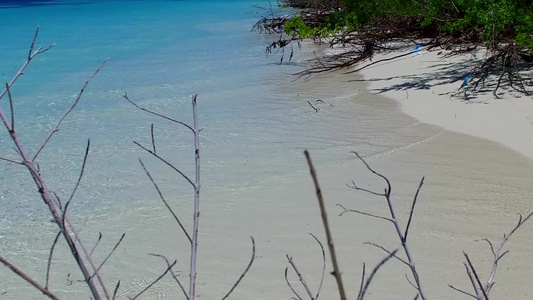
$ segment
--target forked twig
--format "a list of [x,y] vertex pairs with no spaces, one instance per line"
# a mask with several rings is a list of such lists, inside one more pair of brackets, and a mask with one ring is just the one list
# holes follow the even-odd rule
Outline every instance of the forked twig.
[[106,58],[96,70],[96,71],[92,73],[83,86],[78,95],[73,103],[60,119],[56,125],[51,131],[39,147],[32,159],[32,161],[35,161],[44,148],[50,140],[54,134],[58,131],[60,126],[66,117],[70,114],[80,101],[83,94],[93,77],[97,75],[104,66],[109,59],[110,58]]
[[140,292],[132,298],[129,298],[133,300],[138,298],[139,297],[145,292],[149,289],[164,277],[174,266],[177,262],[178,261],[174,261],[171,265],[169,265],[163,273],[156,279],[147,286]]
[[[172,276],[177,283],[181,290],[187,300],[189,300],[189,296],[188,296],[186,291],[184,287],[177,277],[177,275],[175,275],[171,267],[169,270]],[[159,254],[149,253],[149,255],[162,258],[166,263],[168,268],[171,265],[167,258],[164,256]]]
[[474,267],[467,254],[463,252],[466,259],[465,265],[466,271],[476,295],[471,294],[455,287],[449,284],[449,287],[457,291],[475,298],[479,300],[487,300],[491,290],[495,283],[494,280],[499,262],[510,250],[504,251],[502,250],[512,235],[527,221],[533,216],[533,212],[531,212],[524,218],[520,213],[518,222],[509,233],[504,234],[502,240],[497,248],[495,248],[492,242],[487,239],[482,239],[489,244],[490,249],[493,256],[493,260],[492,269],[485,284],[483,285],[480,280]]
[[300,282],[304,288],[309,297],[310,300],[314,300],[316,299],[313,295],[308,285],[303,276],[298,269],[292,258],[288,255],[286,255],[286,257],[289,263],[297,275]]
[[[419,193],[424,182],[424,178],[422,178],[412,203],[408,223],[405,230],[401,230],[394,208],[392,204],[391,193],[392,188],[390,182],[387,177],[374,170],[356,151],[352,151],[371,173],[383,179],[386,184],[386,188],[384,189],[384,193],[379,193],[369,190],[360,188],[356,186],[354,181],[352,180],[353,188],[357,190],[361,190],[374,195],[383,196],[386,200],[390,215],[390,218],[384,217],[355,210],[350,211],[354,212],[372,217],[389,221],[393,224],[407,259],[408,260],[400,260],[408,264],[415,281],[415,288],[417,289],[418,293],[422,300],[426,300],[427,299],[423,290],[418,273],[416,269],[414,260],[411,254],[407,241],[407,236],[410,227]],[[343,213],[349,211],[341,205],[338,205],[345,210]],[[399,258],[395,254],[390,257]],[[390,254],[386,249],[379,247]]]
[[365,298],[364,297],[375,275],[382,266],[389,260],[397,254],[395,253],[399,250],[397,249],[393,251],[383,259],[375,266],[370,275],[366,281],[363,288],[359,293],[357,300],[361,300]]

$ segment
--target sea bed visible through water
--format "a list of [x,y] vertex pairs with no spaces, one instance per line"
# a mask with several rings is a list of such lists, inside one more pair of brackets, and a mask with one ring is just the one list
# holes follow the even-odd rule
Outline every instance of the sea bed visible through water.
[[[527,159],[494,143],[448,132],[419,122],[401,113],[394,101],[368,94],[356,75],[334,75],[300,81],[290,74],[300,71],[316,49],[308,46],[297,50],[294,60],[278,65],[279,55],[265,57],[264,48],[273,38],[248,31],[264,11],[255,5],[268,6],[262,1],[102,1],[7,8],[0,9],[3,30],[0,44],[2,81],[8,81],[24,61],[36,24],[41,28],[37,45],[58,44],[35,60],[13,88],[18,130],[28,149],[34,150],[73,100],[86,79],[106,57],[112,58],[92,81],[81,102],[41,156],[40,167],[50,187],[64,199],[73,191],[88,138],[92,146],[86,173],[69,213],[90,246],[102,231],[103,239],[94,254],[97,261],[103,259],[123,232],[127,237],[101,272],[110,287],[121,279],[120,298],[134,295],[166,269],[163,261],[147,253],[159,253],[177,261],[176,273],[187,282],[189,244],[137,163],[142,158],[187,227],[191,226],[192,192],[184,180],[133,144],[133,140],[150,145],[150,123],[155,123],[157,149],[188,174],[193,170],[192,137],[184,128],[161,121],[133,108],[121,98],[125,90],[138,104],[191,123],[190,95],[197,93],[202,131],[202,183],[198,291],[201,299],[221,298],[239,276],[250,258],[251,246],[249,236],[255,237],[257,252],[253,267],[233,295],[233,299],[288,299],[292,295],[282,275],[287,264],[285,254],[292,255],[311,286],[316,289],[321,273],[321,250],[308,233],[314,233],[324,242],[317,204],[302,150],[308,149],[314,159],[327,204],[344,277],[351,297],[356,296],[362,262],[370,266],[382,259],[384,254],[362,242],[371,241],[392,248],[399,246],[389,223],[356,215],[337,216],[342,210],[334,204],[386,215],[384,199],[359,193],[346,186],[352,179],[365,187],[380,191],[385,185],[370,174],[350,151],[359,151],[369,163],[392,180],[394,202],[403,221],[421,176],[426,176],[410,235],[414,254],[429,296],[434,299],[464,297],[448,288],[447,283],[469,288],[462,264],[462,250],[467,250],[485,275],[491,263],[490,251],[481,238],[496,240],[516,222],[516,213],[531,209],[533,167]],[[1,169],[0,254],[41,281],[45,278],[46,261],[56,230],[25,169],[2,162]],[[532,275],[530,225],[526,225],[509,244],[512,251],[502,261],[493,295],[515,299],[526,299],[533,291],[528,279]],[[88,292],[62,241],[55,251],[50,288],[64,299],[88,298]],[[403,276],[408,270],[399,262],[390,262],[379,273],[368,297],[372,299],[411,299],[415,293]],[[0,267],[0,299],[44,298],[7,269]],[[145,299],[176,299],[181,292],[169,276],[147,293]],[[321,297],[334,300],[336,293],[333,279],[327,274]],[[1,154],[14,155],[7,133],[1,137]]]

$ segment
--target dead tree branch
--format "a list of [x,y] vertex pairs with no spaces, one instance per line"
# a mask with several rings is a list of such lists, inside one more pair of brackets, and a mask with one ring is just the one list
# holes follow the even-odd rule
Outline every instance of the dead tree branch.
[[309,152],[306,150],[304,152],[309,168],[311,176],[312,177],[320,209],[324,228],[326,233],[327,241],[328,246],[332,262],[333,268],[332,274],[336,280],[341,300],[347,300],[346,294],[341,276],[341,273],[338,264],[334,245],[332,235],[330,229],[324,202],[318,180],[316,172],[311,160]]
[[533,216],[533,212],[531,212],[524,218],[520,213],[518,223],[512,229],[510,232],[503,234],[503,237],[498,247],[494,247],[493,243],[487,239],[482,239],[489,244],[493,258],[491,271],[484,285],[482,283],[467,253],[463,253],[466,259],[465,266],[467,274],[471,282],[472,287],[474,288],[475,294],[471,294],[455,287],[449,284],[449,287],[457,291],[468,295],[480,300],[488,300],[488,297],[495,283],[494,279],[497,271],[499,261],[509,252],[509,250],[503,251],[506,244],[514,233],[526,222]]
[[45,295],[51,299],[57,300],[60,299],[46,288],[48,287],[44,287],[34,280],[29,276],[19,269],[10,263],[4,258],[0,255],[0,260],[4,265],[10,269],[16,274],[30,284],[40,291]]
[[[378,216],[376,215],[356,210],[350,210],[353,212],[384,220],[389,221],[393,224],[407,259],[408,260],[400,260],[408,264],[415,281],[415,287],[422,300],[426,300],[427,299],[423,290],[417,269],[407,241],[407,234],[408,234],[416,204],[420,190],[423,184],[424,178],[422,178],[412,202],[411,208],[407,225],[403,231],[401,228],[392,204],[391,193],[392,189],[391,184],[387,177],[374,170],[357,152],[352,151],[371,173],[372,173],[385,181],[386,187],[382,193],[360,188],[356,186],[354,181],[352,181],[354,189],[363,191],[373,195],[382,196],[386,199],[387,206],[389,207],[390,218]],[[395,251],[391,252],[380,246],[377,246],[389,254],[390,257],[395,257]],[[344,209],[344,213],[350,211],[340,205]]]
[[[35,184],[42,199],[53,217],[53,221],[57,224],[62,235],[65,239],[71,253],[84,277],[85,281],[89,288],[94,299],[101,299],[100,292],[105,294],[106,299],[110,298],[104,283],[97,271],[96,274],[98,278],[100,289],[96,286],[87,267],[88,264],[93,268],[93,272],[97,270],[95,265],[92,259],[86,250],[74,227],[69,221],[67,217],[67,208],[72,196],[63,208],[57,196],[49,189],[41,175],[38,164],[36,162],[38,155],[44,148],[52,136],[59,128],[62,122],[72,111],[81,99],[83,92],[91,80],[101,69],[107,60],[105,60],[95,72],[88,79],[73,103],[38,149],[34,156],[30,157],[19,139],[17,132],[14,127],[15,121],[13,106],[13,100],[11,96],[10,89],[14,82],[22,75],[24,70],[35,56],[46,51],[52,47],[44,48],[40,47],[34,51],[34,47],[38,32],[38,28],[29,51],[28,59],[26,61],[0,95],[0,100],[5,94],[9,94],[10,102],[11,118],[9,119],[0,107],[0,117],[9,135],[15,146],[16,151],[22,160],[20,163],[28,170]],[[88,152],[87,147],[81,174],[74,191],[77,189],[82,176]],[[80,248],[83,252],[84,256],[81,255]]]

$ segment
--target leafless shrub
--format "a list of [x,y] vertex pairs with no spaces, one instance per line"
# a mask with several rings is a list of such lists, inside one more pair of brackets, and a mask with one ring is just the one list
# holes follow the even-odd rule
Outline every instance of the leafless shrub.
[[[414,299],[428,299],[424,291],[419,273],[416,267],[414,258],[411,253],[408,241],[409,232],[419,194],[424,183],[424,176],[421,180],[412,201],[406,226],[402,231],[391,198],[392,187],[388,178],[372,168],[357,152],[353,152],[371,173],[384,180],[386,186],[383,192],[358,187],[354,181],[348,186],[357,191],[384,198],[390,211],[388,216],[374,214],[360,210],[350,209],[338,204],[336,205],[343,209],[339,216],[349,213],[354,213],[390,222],[394,227],[404,253],[405,258],[398,255],[399,249],[390,250],[383,246],[372,242],[364,243],[373,246],[388,254],[373,268],[370,276],[366,277],[366,267],[363,262],[362,276],[357,300],[363,300],[371,283],[379,269],[392,258],[396,259],[406,265],[410,270],[412,280],[406,275],[407,282],[417,291]],[[517,225],[509,232],[505,234],[497,247],[487,239],[483,239],[489,244],[493,257],[492,268],[487,280],[483,283],[468,254],[463,252],[466,262],[463,263],[474,293],[470,293],[464,290],[451,285],[448,286],[454,290],[478,300],[488,300],[490,292],[496,281],[494,281],[499,261],[510,251],[503,248],[514,233],[533,216],[533,211],[524,217],[520,215]],[[304,151],[306,157],[317,196],[330,251],[333,268],[332,274],[337,282],[341,300],[347,299],[344,290],[341,275],[335,255],[335,250],[320,188],[318,182],[318,178],[308,152]],[[291,257],[287,256],[292,267],[299,277],[301,282],[308,294],[310,300],[318,300],[318,293],[314,298],[307,284],[295,266]],[[289,286],[298,299],[302,299],[295,291],[287,279],[286,281]],[[287,268],[285,272],[287,278]]]

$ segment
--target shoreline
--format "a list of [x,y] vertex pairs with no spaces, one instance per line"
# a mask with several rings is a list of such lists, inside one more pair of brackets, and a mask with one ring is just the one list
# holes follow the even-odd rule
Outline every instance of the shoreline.
[[[423,51],[419,54],[414,54],[398,59],[374,64],[358,72],[363,76],[362,81],[367,84],[366,92],[391,98],[399,104],[402,112],[424,123],[435,125],[447,130],[489,140],[497,143],[513,150],[533,161],[533,100],[525,95],[520,98],[514,97],[509,91],[505,91],[502,99],[496,99],[491,92],[479,94],[476,98],[466,101],[450,95],[458,90],[471,68],[466,68],[472,64],[465,64],[476,58],[471,54],[444,58],[438,55],[438,51]],[[396,56],[400,53],[395,52],[386,54],[376,54],[373,61]]]

